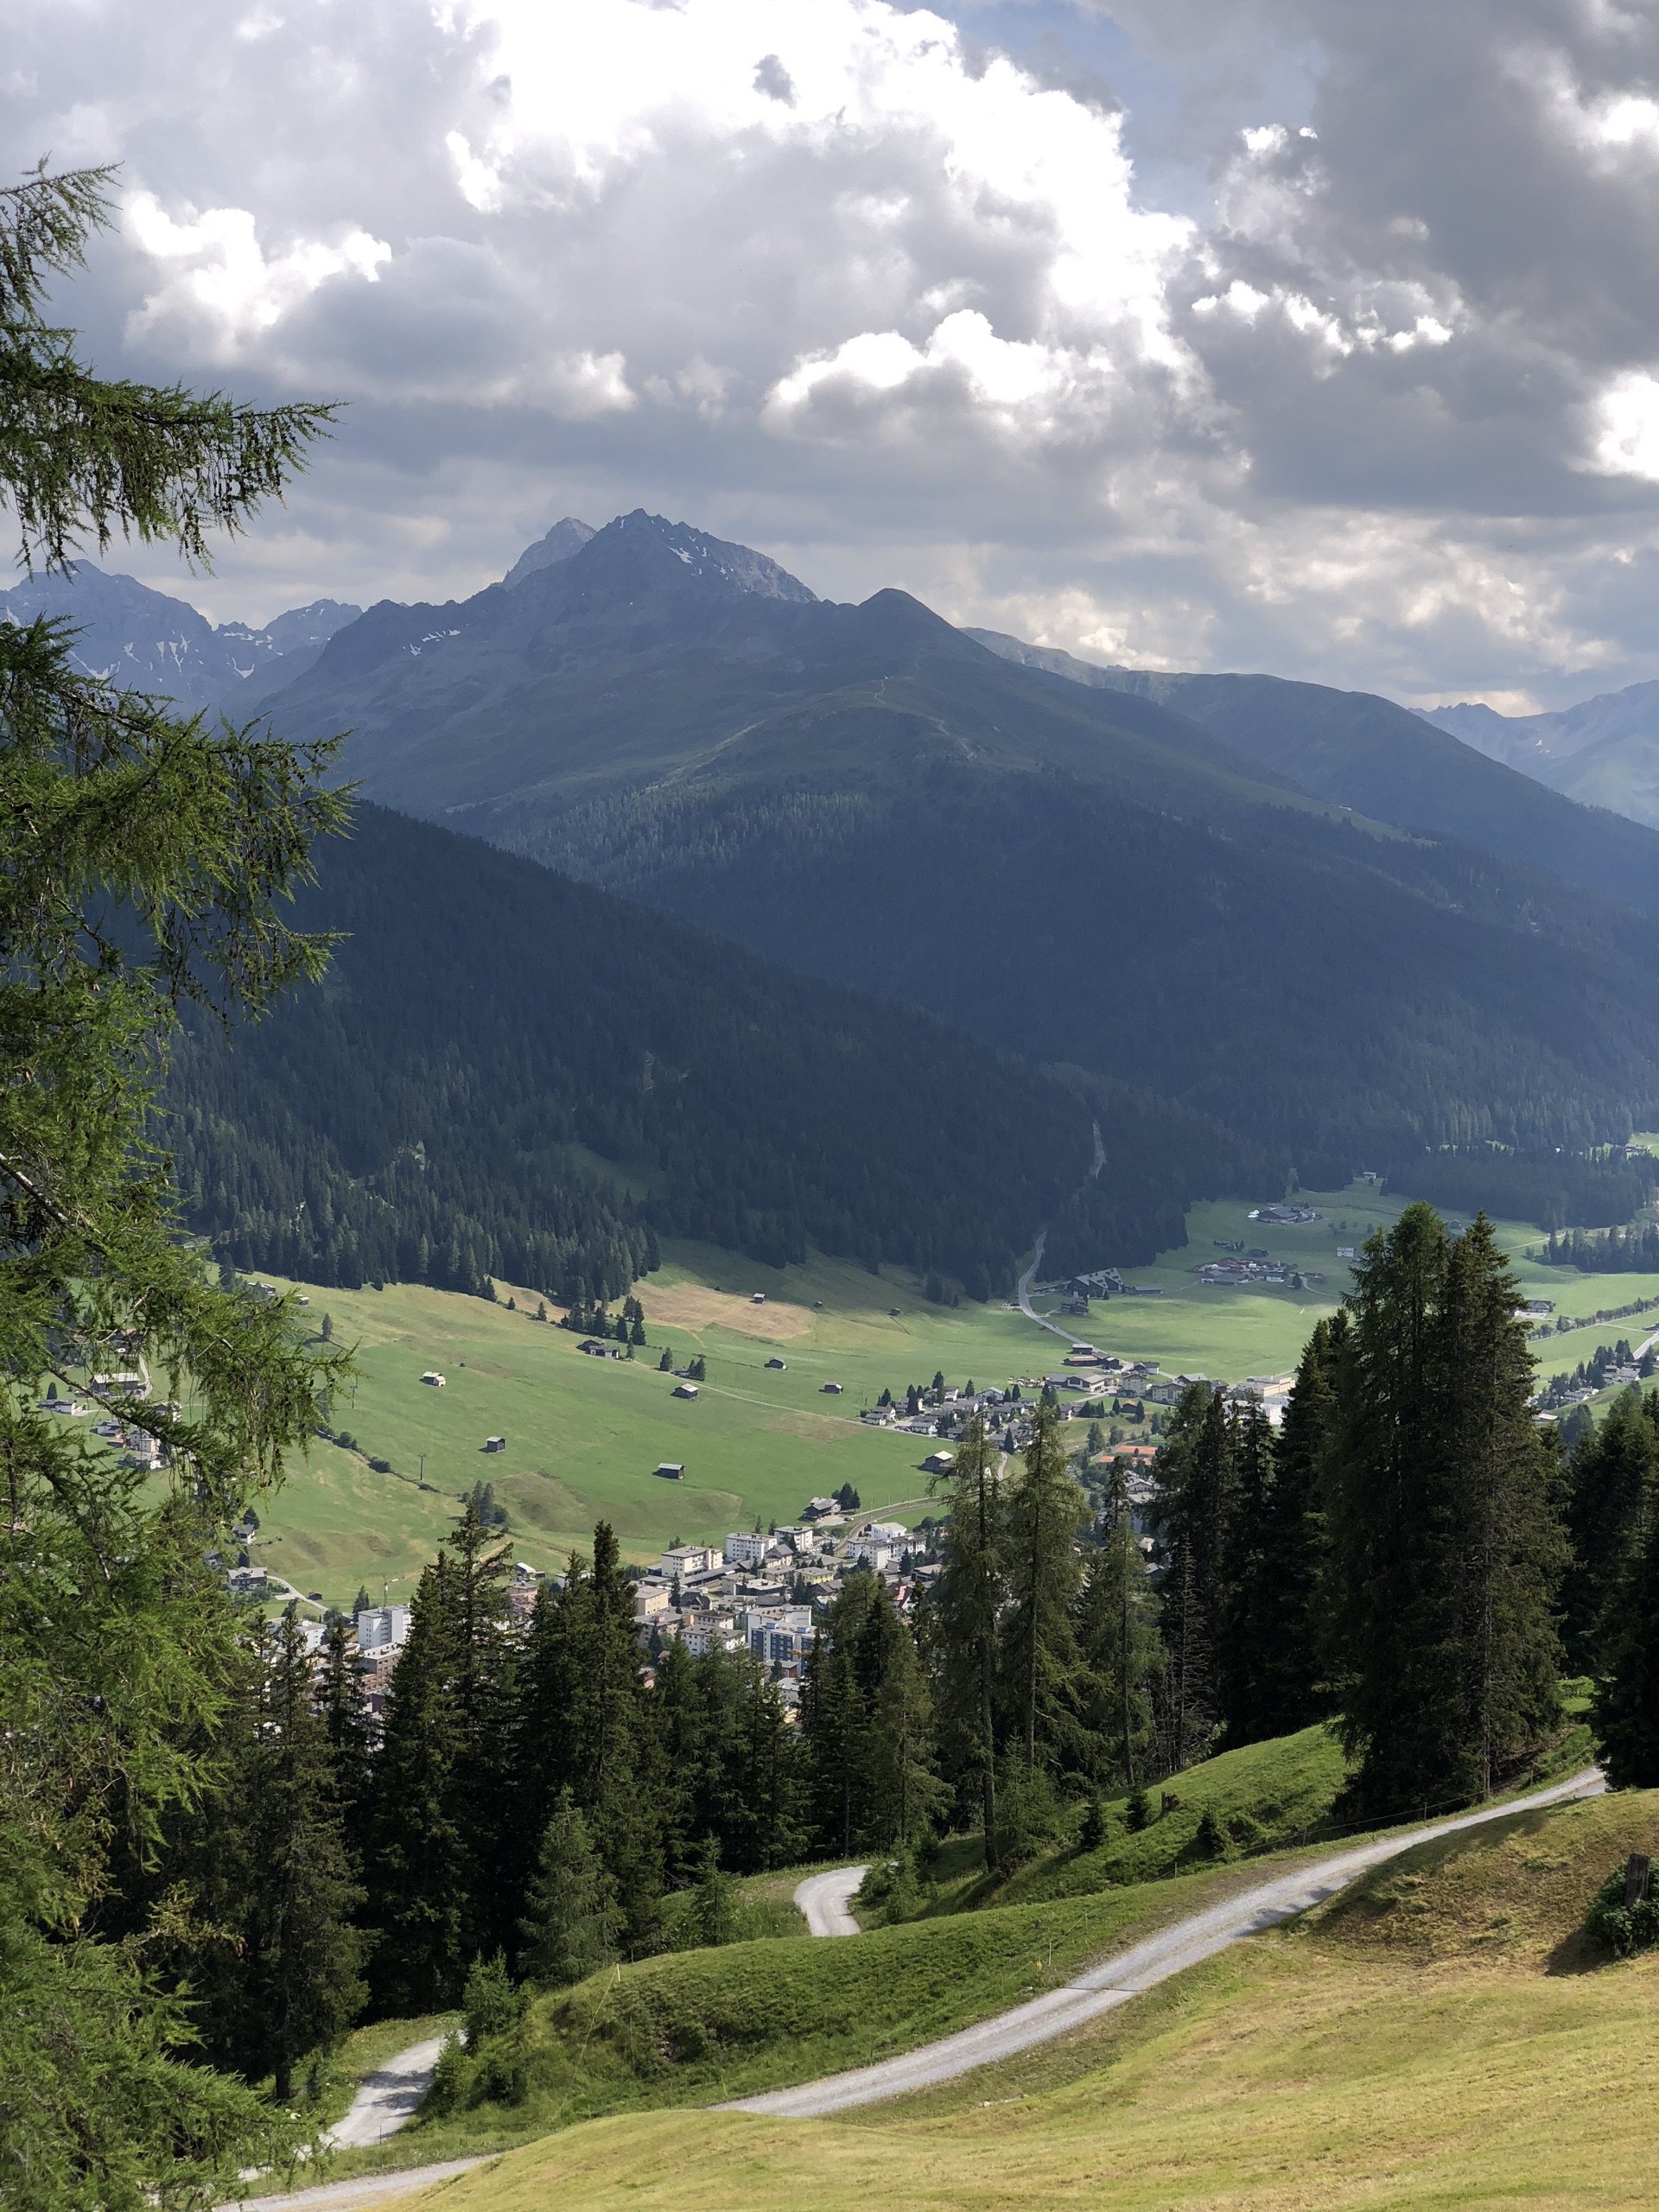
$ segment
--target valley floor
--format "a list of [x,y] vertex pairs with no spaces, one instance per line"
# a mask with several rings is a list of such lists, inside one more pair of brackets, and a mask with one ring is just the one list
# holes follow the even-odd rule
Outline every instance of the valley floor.
[[[359,1346],[359,1377],[331,1423],[354,1439],[352,1451],[321,1440],[268,1510],[251,1558],[330,1605],[348,1606],[358,1587],[404,1603],[475,1481],[488,1479],[510,1515],[513,1554],[538,1570],[556,1567],[608,1517],[628,1558],[648,1561],[673,1541],[721,1542],[731,1529],[795,1521],[808,1498],[852,1483],[865,1509],[909,1523],[931,1510],[924,1438],[861,1427],[859,1409],[912,1382],[996,1383],[1056,1371],[1065,1346],[1005,1303],[930,1306],[912,1281],[821,1257],[779,1271],[712,1247],[677,1245],[639,1287],[649,1344],[630,1363],[583,1357],[571,1332],[535,1321],[537,1294],[503,1283],[499,1305],[409,1284],[353,1292],[303,1285],[316,1325],[328,1314],[335,1341]],[[1088,1319],[1066,1322],[1105,1351],[1228,1381],[1290,1370],[1316,1320],[1332,1311],[1350,1281],[1337,1249],[1356,1246],[1404,1204],[1357,1185],[1345,1192],[1307,1195],[1319,1222],[1274,1227],[1251,1222],[1243,1199],[1197,1206],[1187,1221],[1189,1244],[1128,1275],[1160,1295],[1096,1302]],[[1659,1294],[1659,1278],[1554,1271],[1519,1259],[1538,1231],[1503,1224],[1525,1292],[1577,1317]],[[1203,1287],[1192,1274],[1220,1243],[1251,1245],[1325,1280],[1306,1289]],[[1602,1341],[1641,1338],[1653,1315],[1551,1337],[1540,1344],[1541,1374],[1573,1368]],[[696,1401],[679,1400],[658,1363],[665,1347],[677,1366],[701,1353],[709,1370]],[[667,1462],[684,1464],[680,1482],[656,1475]],[[428,1368],[445,1374],[442,1390],[420,1383]],[[486,1452],[487,1436],[505,1436],[505,1451]]]

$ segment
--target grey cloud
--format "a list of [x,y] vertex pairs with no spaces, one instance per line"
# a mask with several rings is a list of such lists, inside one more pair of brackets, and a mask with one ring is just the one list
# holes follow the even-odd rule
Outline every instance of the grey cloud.
[[[1053,208],[1007,176],[970,188],[945,125],[906,111],[808,130],[812,77],[777,16],[777,53],[740,49],[731,79],[749,111],[670,100],[615,158],[526,141],[465,190],[455,138],[480,162],[524,93],[481,23],[469,31],[408,0],[361,0],[349,11],[298,5],[257,39],[207,0],[164,0],[143,11],[81,0],[73,41],[43,5],[22,14],[3,126],[18,162],[51,144],[109,157],[180,226],[219,207],[251,211],[268,286],[287,256],[359,231],[387,249],[372,281],[349,265],[219,340],[189,272],[108,239],[61,302],[108,368],[222,383],[257,398],[309,391],[350,399],[340,435],[283,511],[227,555],[200,602],[254,620],[315,595],[447,597],[486,582],[563,512],[605,518],[639,504],[766,547],[819,589],[847,596],[901,582],[963,619],[1045,631],[1056,643],[1191,664],[1269,665],[1427,697],[1589,677],[1592,689],[1659,671],[1652,593],[1659,484],[1585,467],[1597,399],[1620,374],[1659,372],[1659,109],[1651,146],[1630,102],[1659,86],[1659,19],[1548,0],[1402,0],[1385,10],[1324,0],[1125,0],[1111,11],[1162,64],[1174,91],[1150,121],[1130,99],[1127,130],[1209,170],[1213,206],[1161,287],[1177,359],[1149,358],[1090,304]],[[1034,399],[998,402],[957,356],[927,351],[944,319],[969,312],[1004,344],[1049,348],[1052,372]],[[1118,98],[1112,77],[1033,14],[1032,38],[1007,37],[1030,82],[1104,118]],[[829,376],[790,414],[774,396],[801,364],[894,333],[924,361],[896,382]],[[179,579],[137,555],[123,564],[170,589]],[[1240,119],[1285,133],[1247,150]],[[162,288],[169,303],[142,329],[131,318]]]
[[791,109],[796,105],[797,94],[794,82],[777,54],[764,55],[756,65],[753,81],[755,90]]

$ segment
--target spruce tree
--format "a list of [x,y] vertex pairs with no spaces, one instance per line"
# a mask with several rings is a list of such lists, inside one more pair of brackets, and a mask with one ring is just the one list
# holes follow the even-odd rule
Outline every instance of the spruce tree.
[[1109,1468],[1101,1540],[1086,1555],[1085,1585],[1079,1611],[1078,1633],[1082,1656],[1092,1679],[1092,1720],[1101,1748],[1101,1770],[1128,1791],[1146,1777],[1153,1745],[1153,1690],[1165,1672],[1166,1658],[1158,1627],[1158,1605],[1131,1513],[1124,1462],[1115,1459]]
[[868,1781],[868,1703],[858,1668],[858,1634],[868,1616],[874,1577],[861,1573],[851,1577],[829,1608],[804,1671],[799,1717],[810,1814],[822,1850],[849,1856],[867,1826]]
[[720,1830],[723,1858],[735,1872],[752,1874],[789,1864],[799,1856],[802,1841],[798,1733],[783,1704],[780,1692],[758,1661],[751,1657],[743,1663],[741,1694],[728,1724],[725,1768],[727,1815]]
[[1533,1385],[1527,1325],[1518,1318],[1519,1288],[1483,1211],[1451,1248],[1440,1323],[1460,1653],[1460,1788],[1480,1799],[1560,1725],[1560,1649],[1554,1605],[1567,1559],[1554,1440],[1534,1420],[1529,1400]]
[[943,1539],[944,1563],[928,1607],[942,1710],[955,1740],[955,1765],[967,1789],[977,1796],[987,1867],[996,1868],[995,1770],[999,1747],[995,1713],[997,1626],[1005,1592],[1005,1536],[999,1453],[978,1414],[968,1421],[944,1483],[949,1503]]
[[524,1915],[519,1923],[521,1974],[543,1986],[556,1989],[581,1980],[610,1962],[615,1955],[616,1918],[613,1890],[582,1815],[568,1784],[558,1790],[551,1816],[542,1835],[536,1867],[526,1895]]
[[410,1632],[393,1676],[377,1762],[374,1821],[367,1881],[378,1935],[370,1967],[378,2002],[386,2012],[413,2015],[451,2007],[459,2001],[467,1961],[464,1936],[471,1910],[467,1891],[467,1809],[454,1787],[462,1747],[453,1687],[458,1662],[449,1584],[453,1567],[442,1554],[423,1573],[410,1610]]
[[1390,1816],[1458,1794],[1463,1781],[1453,1710],[1459,1653],[1446,1461],[1448,1405],[1438,1325],[1449,1253],[1443,1225],[1431,1206],[1416,1202],[1364,1243],[1356,1287],[1347,1300],[1351,1322],[1337,1382],[1338,1403],[1329,1464],[1337,1587],[1333,1609],[1345,1740],[1363,1757],[1356,1796],[1366,1811]]
[[689,1926],[697,1943],[709,1947],[720,1947],[735,1940],[739,1927],[739,1891],[735,1878],[721,1871],[719,1840],[712,1834],[705,1840],[689,1917]]
[[1600,1671],[1602,1618],[1622,1582],[1640,1532],[1645,1501],[1659,1486],[1659,1395],[1640,1402],[1634,1393],[1623,1393],[1599,1427],[1588,1427],[1573,1450],[1565,1471],[1567,1531],[1571,1556],[1562,1585],[1562,1632],[1568,1665],[1580,1674]]
[[1174,1409],[1154,1463],[1154,1523],[1158,1548],[1162,1636],[1169,1661],[1159,1688],[1159,1729],[1162,1761],[1175,1770],[1207,1754],[1224,1717],[1217,1660],[1233,1597],[1230,1581],[1237,1487],[1233,1433],[1224,1402],[1202,1382],[1188,1386]]
[[249,1882],[238,1962],[245,2027],[238,2063],[251,2078],[270,2071],[276,2101],[290,2101],[296,2062],[332,2047],[353,2022],[366,1993],[360,1974],[362,1942],[351,1920],[364,1894],[355,1882],[336,1789],[337,1769],[326,1722],[315,1711],[310,1658],[290,1606],[264,1653],[252,1760],[243,1779],[243,1810],[249,1829]]
[[492,1549],[493,1533],[469,1499],[446,1548],[452,1566],[445,1586],[450,1614],[454,1668],[452,1688],[457,1746],[451,1784],[466,1844],[461,1948],[468,1959],[504,1948],[512,1935],[512,1850],[506,1833],[510,1808],[509,1738],[514,1695],[513,1655],[506,1628],[505,1584],[510,1558],[505,1547]]
[[518,1830],[540,1834],[562,1789],[568,1786],[588,1822],[617,1897],[620,1948],[637,1950],[652,1942],[662,1885],[664,1819],[670,1787],[657,1765],[657,1740],[644,1688],[642,1656],[636,1640],[632,1586],[622,1572],[615,1535],[608,1523],[597,1524],[591,1566],[573,1556],[563,1590],[541,1593],[513,1698]]
[[1363,1756],[1355,1796],[1368,1811],[1385,1815],[1481,1796],[1545,1738],[1559,1718],[1553,1605],[1564,1561],[1552,1443],[1541,1435],[1528,1403],[1532,1372],[1515,1285],[1482,1214],[1453,1247],[1431,1207],[1415,1204],[1368,1242],[1338,1376],[1338,1410],[1328,1465],[1336,1588],[1333,1605],[1346,1737]]
[[938,1776],[934,1704],[910,1627],[899,1621],[897,1637],[888,1643],[882,1678],[871,1702],[869,1719],[869,1817],[866,1840],[878,1849],[906,1848],[918,1843],[944,1809],[950,1794]]
[[1031,1442],[1007,1494],[1005,1554],[1008,1602],[1000,1625],[1000,1668],[1011,1734],[1020,1745],[1028,1772],[1041,1765],[1052,1777],[1090,1770],[1094,1751],[1085,1715],[1086,1694],[1073,1619],[1082,1577],[1077,1541],[1087,1516],[1085,1501],[1068,1466],[1058,1420],[1049,1408],[1039,1407]]
[[1217,1657],[1218,1700],[1226,1742],[1234,1746],[1259,1741],[1273,1733],[1266,1679],[1274,1657],[1274,1630],[1268,1586],[1271,1570],[1267,1558],[1268,1514],[1274,1485],[1272,1433],[1262,1406],[1252,1404],[1230,1415],[1228,1442],[1232,1470],[1232,1497],[1224,1545],[1220,1614],[1223,1631]]
[[1256,1690],[1255,1725],[1264,1738],[1292,1732],[1328,1716],[1334,1707],[1329,1684],[1330,1539],[1325,1496],[1325,1471],[1336,1410],[1336,1378],[1347,1332],[1347,1316],[1340,1312],[1330,1321],[1319,1321],[1302,1355],[1281,1428],[1273,1440],[1268,1489],[1253,1560],[1249,1616]]
[[370,1721],[358,1669],[355,1638],[345,1620],[337,1617],[330,1624],[324,1639],[324,1668],[321,1687],[321,1711],[332,1756],[331,1796],[340,1812],[343,1833],[354,1865],[360,1866],[366,1839],[364,1832],[371,1794],[372,1769]]

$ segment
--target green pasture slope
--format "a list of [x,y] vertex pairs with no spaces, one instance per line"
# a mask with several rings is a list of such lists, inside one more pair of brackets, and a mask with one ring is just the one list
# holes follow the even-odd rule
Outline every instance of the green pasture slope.
[[[329,1313],[337,1340],[359,1346],[359,1381],[333,1416],[360,1447],[349,1453],[320,1441],[266,1511],[252,1557],[331,1605],[347,1604],[359,1586],[406,1599],[474,1481],[487,1478],[511,1515],[513,1554],[539,1569],[557,1565],[609,1517],[629,1557],[646,1560],[675,1538],[718,1542],[730,1529],[795,1519],[808,1497],[853,1483],[865,1507],[910,1522],[929,1510],[925,1440],[861,1428],[859,1408],[942,1371],[952,1383],[1040,1378],[1065,1357],[1060,1340],[1003,1304],[930,1306],[913,1279],[820,1258],[779,1271],[712,1247],[669,1246],[663,1268],[639,1286],[651,1343],[631,1363],[585,1357],[572,1333],[534,1321],[535,1297],[503,1284],[498,1305],[410,1285],[355,1293],[304,1285],[315,1320]],[[1290,1369],[1316,1319],[1333,1310],[1351,1277],[1334,1253],[1394,1217],[1403,1203],[1362,1185],[1339,1194],[1309,1194],[1322,1219],[1298,1229],[1250,1224],[1243,1200],[1200,1205],[1188,1217],[1189,1244],[1128,1275],[1163,1295],[1098,1303],[1076,1329],[1103,1350],[1229,1381]],[[1214,1255],[1215,1240],[1241,1241],[1326,1276],[1311,1290],[1201,1288],[1192,1270]],[[1588,1276],[1519,1264],[1523,1288],[1577,1314],[1659,1294],[1659,1276]],[[1600,1339],[1642,1332],[1637,1321],[1570,1333],[1540,1345],[1544,1371],[1577,1364]],[[709,1375],[695,1402],[678,1400],[657,1363],[664,1345],[680,1364],[701,1352]],[[1539,1231],[1503,1224],[1506,1248],[1517,1255]],[[683,1482],[658,1478],[656,1466],[683,1461]],[[428,1367],[447,1376],[442,1392],[418,1382]],[[486,1454],[485,1438],[499,1434],[506,1451]],[[389,1460],[394,1474],[372,1471],[369,1457]]]

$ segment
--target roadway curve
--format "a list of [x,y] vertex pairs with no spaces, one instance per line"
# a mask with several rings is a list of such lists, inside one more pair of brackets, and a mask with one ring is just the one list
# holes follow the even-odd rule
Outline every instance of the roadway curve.
[[394,2056],[378,2069],[365,2076],[345,2116],[328,2131],[324,2139],[328,2148],[354,2148],[376,2144],[404,2126],[413,2115],[431,2082],[444,2037],[427,2039]]
[[1431,1839],[1605,1789],[1600,1773],[1592,1768],[1554,1787],[1495,1808],[1381,1839],[1290,1872],[1182,1921],[1089,1970],[1065,1986],[944,2039],[868,2067],[714,2107],[756,2114],[806,2118],[821,2117],[931,2087],[1068,2032],[1243,1938],[1284,1922],[1331,1897],[1363,1872]]
[[1046,1230],[1037,1237],[1033,1262],[1019,1280],[1017,1292],[1019,1306],[1025,1315],[1039,1327],[1061,1337],[1069,1345],[1072,1340],[1070,1332],[1060,1329],[1057,1325],[1037,1314],[1031,1302],[1030,1291],[1041,1262],[1046,1241]]
[[836,1937],[856,1936],[861,1930],[849,1907],[868,1870],[867,1866],[855,1866],[811,1876],[802,1881],[794,1891],[794,1904],[806,1918],[809,1934],[815,1937]]

